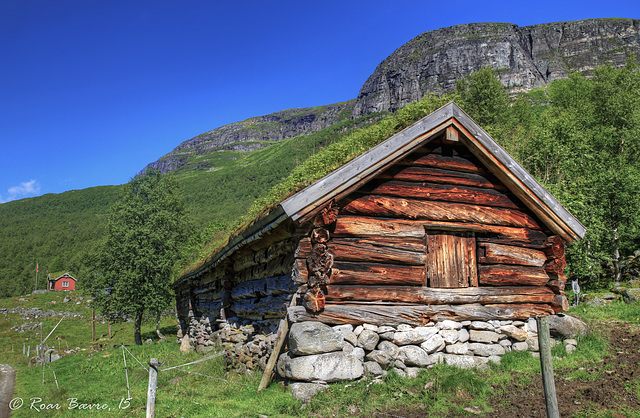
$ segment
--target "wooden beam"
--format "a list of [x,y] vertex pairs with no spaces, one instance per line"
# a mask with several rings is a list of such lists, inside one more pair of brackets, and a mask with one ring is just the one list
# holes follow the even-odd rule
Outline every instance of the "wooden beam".
[[540,315],[547,315],[555,313],[552,308],[544,304],[536,304],[506,305],[502,304],[490,305],[473,304],[469,305],[390,305],[360,304],[327,304],[322,312],[315,314],[309,313],[302,307],[293,307],[288,309],[288,315],[291,322],[316,321],[331,325],[344,324],[362,324],[367,323],[379,326],[383,325],[396,326],[400,324],[408,324],[414,326],[422,326],[432,321],[437,321],[448,319],[459,321],[468,320],[523,320]]
[[445,184],[429,183],[417,183],[394,181],[388,181],[373,187],[371,190],[364,190],[372,194],[410,198],[427,200],[452,202],[473,204],[494,207],[500,207],[519,210],[520,206],[517,202],[513,200],[507,195],[497,190]]
[[[327,251],[333,255],[335,261],[363,261],[395,264],[424,265],[425,259],[425,248],[423,240],[417,238],[397,239],[391,238],[387,239],[363,238],[335,238],[327,243]],[[296,254],[296,258],[307,258],[311,252],[311,240],[306,238],[301,241]]]
[[326,301],[361,301],[376,302],[381,301],[401,303],[414,303],[436,305],[441,304],[454,305],[475,303],[486,304],[492,304],[499,303],[503,304],[512,303],[520,304],[527,303],[551,303],[556,295],[548,287],[517,286],[484,288],[480,287],[472,287],[452,289],[434,288],[407,286],[366,286],[328,285]]
[[486,243],[480,243],[479,248],[479,253],[478,262],[484,264],[508,264],[528,266],[539,267],[543,267],[547,260],[545,254],[541,251],[522,247],[498,244]]
[[524,228],[507,227],[474,223],[452,222],[421,220],[409,220],[385,218],[340,215],[336,223],[334,236],[349,236],[372,237],[421,238],[425,236],[425,228],[436,230],[461,231],[496,234],[504,238],[519,240],[534,240],[545,239],[546,235],[540,231]]
[[344,205],[342,212],[348,214],[403,218],[412,219],[422,219],[438,221],[467,222],[483,224],[540,229],[540,225],[535,219],[523,212],[516,210],[490,207],[471,204],[431,201],[375,195],[366,195],[353,199]]
[[378,179],[383,179],[423,183],[422,182],[436,183],[487,188],[505,191],[508,189],[493,176],[488,174],[481,175],[456,171],[439,169],[426,167],[398,166],[384,172],[375,178]]
[[549,280],[549,275],[541,268],[520,266],[498,265],[479,265],[479,285],[500,286],[544,286]]
[[393,285],[423,285],[425,282],[425,270],[424,266],[412,266],[357,262],[336,261],[331,272],[330,281],[331,284],[350,284]]
[[441,169],[458,171],[476,174],[484,174],[488,172],[481,164],[459,156],[447,156],[430,153],[429,154],[419,155],[414,154],[398,162],[400,165],[429,167]]

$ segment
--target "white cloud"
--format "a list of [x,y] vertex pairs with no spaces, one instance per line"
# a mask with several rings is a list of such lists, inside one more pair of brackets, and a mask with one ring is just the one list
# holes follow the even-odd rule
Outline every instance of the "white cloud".
[[5,203],[14,200],[37,195],[40,193],[40,185],[36,179],[32,179],[24,183],[23,181],[19,186],[14,186],[8,189],[8,195],[6,196],[0,195],[0,203]]

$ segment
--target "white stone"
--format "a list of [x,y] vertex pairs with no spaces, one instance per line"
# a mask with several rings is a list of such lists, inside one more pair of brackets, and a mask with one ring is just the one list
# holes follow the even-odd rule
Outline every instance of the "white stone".
[[357,346],[362,347],[364,350],[369,351],[374,350],[378,344],[379,338],[378,334],[374,331],[368,329],[364,329],[358,337]]
[[380,334],[388,332],[395,332],[395,328],[394,328],[390,326],[379,326],[377,330],[378,334]]
[[493,326],[486,322],[482,321],[472,321],[469,327],[473,330],[484,330],[493,331],[495,328]]
[[410,331],[414,328],[413,327],[407,324],[401,324],[396,327],[397,331],[405,332]]
[[444,361],[444,353],[442,352],[438,352],[429,356],[429,358],[432,364],[436,364],[443,363]]
[[406,374],[406,377],[410,379],[414,379],[417,378],[420,372],[421,368],[417,367],[408,367],[404,370]]
[[440,351],[444,349],[446,344],[442,336],[438,334],[436,334],[429,339],[424,342],[420,345],[422,349],[424,349],[429,355],[435,352]]
[[536,338],[529,338],[524,342],[526,342],[530,351],[535,351],[535,352],[539,351],[538,339]]
[[451,320],[444,320],[442,321],[437,323],[436,326],[440,329],[454,329],[458,330],[458,329],[462,328],[462,324],[459,322]]
[[567,354],[571,354],[576,348],[576,346],[575,345],[567,344],[565,347],[565,352],[566,350]]
[[399,347],[398,358],[400,360],[408,366],[418,366],[422,367],[431,364],[428,354],[421,348],[417,346],[413,345]]
[[344,324],[340,325],[336,325],[331,328],[339,334],[344,336],[348,333],[354,332],[353,331],[354,327],[350,324]]
[[283,372],[284,377],[293,380],[297,380],[310,382],[317,381],[332,382],[342,380],[352,380],[363,376],[364,370],[362,362],[354,356],[346,355],[342,352],[333,352],[329,353],[289,358],[286,356],[281,356],[278,366],[278,370]]
[[364,327],[362,325],[358,325],[354,330],[353,332],[357,335],[355,336],[359,336],[359,335],[362,331],[363,329],[364,331]]
[[389,341],[382,341],[378,343],[377,349],[386,353],[392,358],[398,357],[397,356],[399,348],[398,346]]
[[517,327],[513,325],[508,325],[500,327],[500,332],[517,341],[524,341],[527,339],[528,335],[526,331]]
[[420,344],[430,338],[438,332],[438,329],[434,327],[417,327],[409,331],[400,331],[396,332],[392,341],[395,344],[399,346],[414,344]]
[[391,364],[393,358],[387,353],[383,351],[379,350],[373,350],[364,357],[366,361],[373,361],[380,364],[385,366]]
[[529,318],[527,321],[526,329],[528,332],[532,332],[537,334],[537,323],[535,319],[533,318]]
[[512,346],[512,342],[510,340],[506,339],[499,341],[499,344],[504,347],[505,347],[505,349]]
[[328,325],[319,322],[311,321],[306,321],[292,324],[289,336],[289,349],[295,355],[310,355],[342,350],[344,338]]
[[458,342],[458,343],[447,345],[445,349],[446,353],[452,354],[465,355],[469,353],[469,344],[463,343]]
[[577,340],[573,339],[567,339],[563,342],[566,344],[577,346],[578,344]]
[[293,398],[303,401],[304,403],[308,403],[316,394],[328,388],[329,386],[325,384],[312,383],[300,382],[294,382],[289,385],[289,389],[291,390]]
[[371,374],[377,376],[379,376],[383,374],[383,370],[381,366],[377,362],[373,361],[368,361],[363,364],[364,372],[366,374]]
[[458,341],[459,337],[459,333],[460,334],[458,330],[441,330],[439,334],[441,335],[444,341],[448,344],[452,344]]
[[499,334],[495,332],[491,331],[471,330],[470,333],[470,341],[476,342],[489,343],[493,343],[499,341]]
[[504,355],[505,351],[504,347],[498,344],[490,344],[474,343],[470,343],[469,348],[473,353],[475,355],[486,357],[497,355]]
[[518,343],[513,343],[512,348],[513,351],[527,351],[529,348],[528,344],[525,342],[516,342]]
[[501,362],[502,357],[501,356],[493,355],[488,357],[489,361],[490,362],[498,364],[502,363]]
[[363,328],[366,330],[371,330],[369,331],[377,332],[378,330],[378,326],[371,324],[363,324]]
[[444,354],[443,357],[446,364],[462,368],[469,368],[478,367],[487,363],[489,359],[481,357],[466,355]]
[[470,335],[467,329],[465,328],[463,328],[459,330],[459,334],[458,341],[459,342],[463,343],[468,341],[470,337]]

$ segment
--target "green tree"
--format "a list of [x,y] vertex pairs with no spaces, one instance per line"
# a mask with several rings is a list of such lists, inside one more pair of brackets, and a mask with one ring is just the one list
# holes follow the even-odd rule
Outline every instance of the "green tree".
[[[619,69],[608,67],[598,68],[591,80],[575,73],[568,79],[555,81],[548,89],[551,105],[543,114],[532,140],[529,144],[525,164],[588,229],[585,239],[574,245],[568,251],[571,273],[595,285],[604,286],[611,280],[620,280],[619,262],[624,254],[632,254],[639,242],[640,232],[640,156],[640,74],[636,63],[630,61],[627,66]],[[601,270],[608,265],[612,268],[610,272]]]
[[508,97],[503,86],[496,75],[495,71],[488,67],[486,67],[456,82],[456,90],[460,98],[459,105],[479,124],[484,127],[490,126],[500,122],[509,102]]
[[134,320],[134,337],[136,345],[142,343],[140,334],[143,315],[147,312],[158,315],[161,311],[170,307],[173,301],[170,285],[172,269],[179,255],[181,246],[186,242],[191,230],[186,217],[184,201],[179,191],[176,181],[172,175],[163,175],[156,171],[150,171],[136,177],[128,184],[121,200],[114,204],[110,209],[106,234],[103,244],[95,257],[96,278],[91,283],[95,306],[104,314],[113,318],[131,316]]

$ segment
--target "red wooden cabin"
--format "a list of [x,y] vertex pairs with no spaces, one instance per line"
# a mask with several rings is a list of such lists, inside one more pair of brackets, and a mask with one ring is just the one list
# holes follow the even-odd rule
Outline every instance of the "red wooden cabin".
[[48,289],[51,290],[65,290],[72,291],[76,289],[76,279],[68,273],[65,273],[54,279],[49,278],[48,280],[49,284]]

